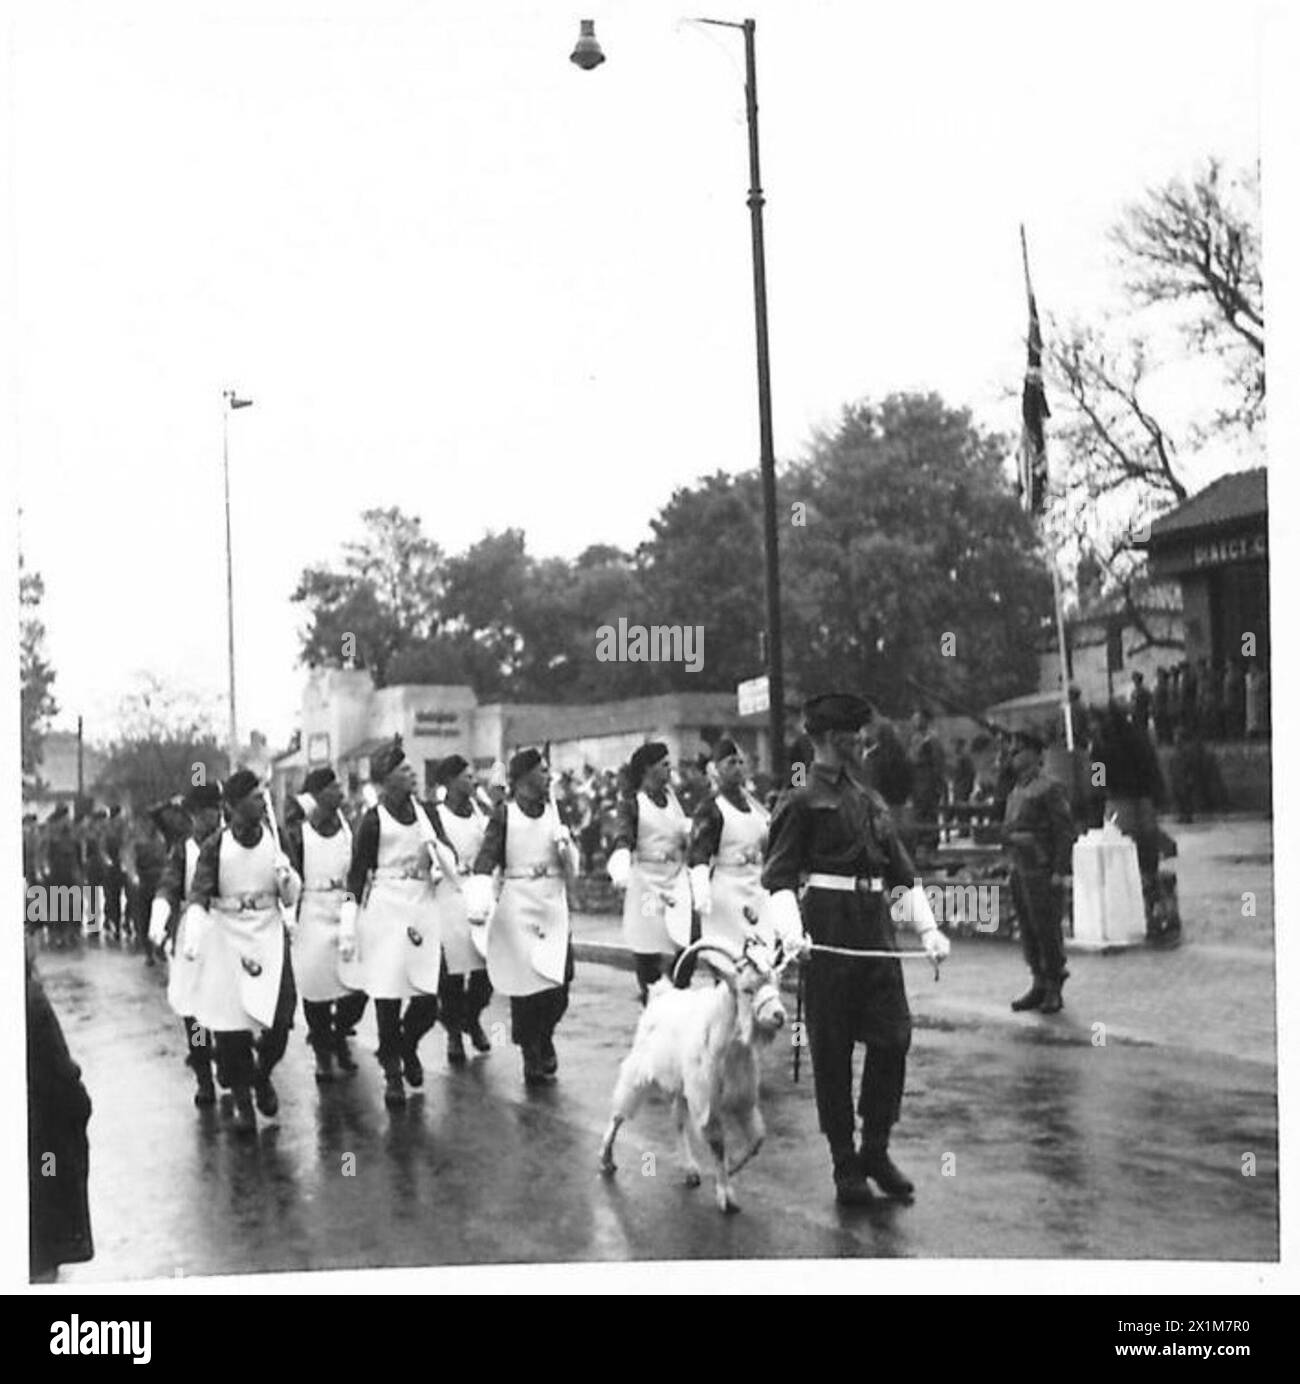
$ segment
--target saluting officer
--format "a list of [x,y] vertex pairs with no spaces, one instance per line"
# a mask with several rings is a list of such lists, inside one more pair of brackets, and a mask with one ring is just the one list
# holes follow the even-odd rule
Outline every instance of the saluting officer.
[[1024,956],[1033,977],[1030,988],[1011,1002],[1013,1011],[1038,1009],[1045,1013],[1057,1013],[1062,1007],[1061,988],[1066,977],[1061,921],[1063,891],[1070,877],[1074,832],[1068,797],[1064,786],[1042,774],[1043,740],[1033,732],[1019,732],[1010,764],[1016,779],[1007,799],[1002,838],[1012,864],[1011,880]]
[[[800,926],[796,890],[805,885],[802,925],[813,945],[848,950],[896,950],[886,890],[902,887],[912,890],[911,917],[929,956],[940,961],[950,947],[918,893],[913,864],[899,839],[883,798],[858,780],[864,755],[859,729],[873,718],[872,706],[856,695],[837,693],[817,696],[804,704],[804,724],[815,754],[805,783],[797,783],[780,795],[771,824],[762,884],[771,893],[770,916],[779,933],[797,932]],[[806,964],[806,1012],[820,1126],[829,1143],[837,1201],[858,1206],[874,1200],[867,1177],[889,1196],[909,1197],[915,1188],[887,1155],[891,1131],[899,1116],[912,1024],[899,960],[866,959],[815,951]],[[858,1041],[867,1045],[858,1109],[862,1122],[862,1148],[856,1152],[852,1081],[853,1050]]]

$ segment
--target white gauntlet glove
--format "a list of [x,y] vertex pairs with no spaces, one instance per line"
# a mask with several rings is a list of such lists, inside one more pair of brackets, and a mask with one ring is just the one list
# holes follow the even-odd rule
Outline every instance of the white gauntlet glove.
[[619,848],[610,855],[606,868],[609,878],[618,889],[626,889],[630,875],[631,861],[630,851],[626,848]]
[[782,890],[766,895],[760,910],[759,924],[761,929],[775,940],[779,940],[787,952],[799,949],[802,945],[804,933],[803,924],[796,896],[792,890]]
[[148,931],[148,939],[154,948],[161,949],[165,943],[168,923],[171,911],[167,899],[160,897],[156,897],[152,901]]
[[184,915],[184,941],[183,954],[186,960],[194,961],[198,959],[204,937],[211,923],[207,911],[195,902],[188,906]]
[[495,895],[491,875],[475,874],[467,877],[464,884],[467,920],[472,924],[483,924],[489,919],[495,904]]
[[358,906],[354,899],[349,898],[341,905],[337,945],[341,959],[348,962],[355,957],[357,946],[357,934],[356,925]]
[[702,917],[706,917],[711,913],[712,907],[711,885],[708,864],[701,864],[691,867],[689,873],[690,885],[694,908]]
[[301,895],[301,880],[285,855],[279,855],[276,860],[275,869],[278,899],[286,907],[295,908]]
[[942,961],[950,954],[950,942],[946,935],[939,929],[923,887],[917,884],[896,904],[892,914],[896,920],[910,924],[918,935],[926,955],[933,961]]

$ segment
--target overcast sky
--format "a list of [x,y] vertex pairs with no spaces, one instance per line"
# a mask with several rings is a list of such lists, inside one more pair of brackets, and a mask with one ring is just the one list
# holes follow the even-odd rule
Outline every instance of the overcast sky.
[[[741,35],[683,23],[681,4],[427,3],[357,0],[164,5],[47,2],[20,7],[9,31],[6,81],[15,350],[12,385],[24,551],[46,580],[45,620],[64,726],[82,710],[92,739],[111,735],[115,704],[143,668],[219,698],[226,684],[220,391],[231,385],[256,401],[230,421],[241,722],[283,740],[296,719],[301,678],[290,593],[303,566],[333,556],[367,505],[401,505],[452,551],[492,528],[524,526],[534,552],[572,555],[594,540],[635,546],[672,489],[714,469],[752,466],[757,442]],[[1016,431],[1025,317],[1017,225],[1026,221],[1040,305],[1068,321],[1118,304],[1108,229],[1127,201],[1214,153],[1238,164],[1259,155],[1261,32],[1241,3],[892,5],[750,2],[715,16],[757,18],[777,456],[793,458],[846,401],[899,389],[935,389],[991,427]],[[587,74],[567,62],[582,16],[594,16],[608,62]]]

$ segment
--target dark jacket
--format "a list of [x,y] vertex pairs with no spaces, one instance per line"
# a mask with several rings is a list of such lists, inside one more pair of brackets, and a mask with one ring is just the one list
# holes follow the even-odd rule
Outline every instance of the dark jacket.
[[94,1253],[87,1192],[89,1150],[86,1129],[93,1108],[79,1069],[69,1053],[58,1019],[29,960],[27,971],[27,1056],[29,1157],[30,1272],[33,1278],[50,1273],[60,1264],[90,1260]]

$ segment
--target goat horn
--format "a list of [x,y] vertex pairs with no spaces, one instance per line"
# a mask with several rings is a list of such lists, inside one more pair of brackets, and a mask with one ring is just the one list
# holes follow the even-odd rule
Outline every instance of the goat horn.
[[675,985],[681,966],[688,957],[707,951],[713,951],[726,957],[734,967],[739,967],[743,958],[725,943],[715,940],[701,940],[692,943],[680,953],[674,965],[672,976]]

